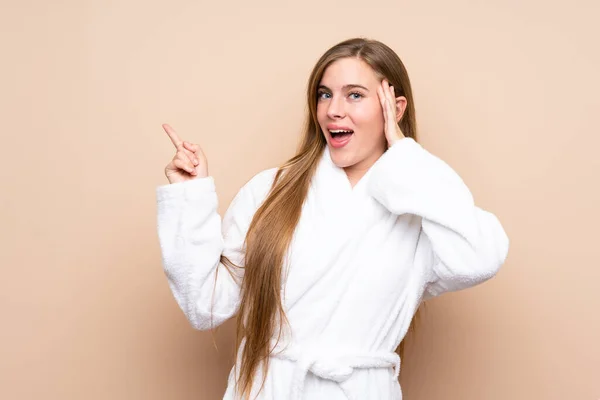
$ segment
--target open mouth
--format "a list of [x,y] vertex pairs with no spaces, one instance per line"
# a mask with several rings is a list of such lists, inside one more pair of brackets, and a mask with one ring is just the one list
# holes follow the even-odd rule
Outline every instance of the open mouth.
[[345,129],[333,129],[329,131],[331,138],[330,145],[335,148],[340,148],[344,147],[349,142],[355,132],[353,130]]
[[351,130],[329,130],[330,134],[332,138],[332,139],[341,140],[347,138],[355,132]]

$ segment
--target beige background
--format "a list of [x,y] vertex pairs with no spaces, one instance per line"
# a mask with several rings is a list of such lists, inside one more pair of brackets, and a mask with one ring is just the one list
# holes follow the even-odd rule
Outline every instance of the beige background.
[[599,110],[600,30],[596,25],[600,7],[596,1],[393,1],[214,2],[198,1],[6,1],[1,2],[0,112],[2,116],[0,227],[2,287],[0,294],[0,399],[220,399],[231,363],[232,321],[217,332],[215,351],[211,333],[192,331],[171,295],[160,264],[155,215],[155,186],[167,183],[162,170],[174,153],[160,123],[169,122],[187,139],[204,146],[224,210],[239,187],[255,173],[284,161],[293,154],[304,111],[304,90],[311,67],[325,49],[345,38],[364,35],[387,42],[404,60],[413,83],[422,144],[453,166],[470,186],[479,205],[498,214],[512,240],[508,261],[495,279],[476,288],[432,300],[403,366],[402,381],[406,400],[600,399],[600,321],[598,283],[600,276]]

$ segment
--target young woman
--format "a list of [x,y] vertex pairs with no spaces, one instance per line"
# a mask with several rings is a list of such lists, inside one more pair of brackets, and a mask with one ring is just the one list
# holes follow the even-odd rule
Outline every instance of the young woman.
[[162,125],[176,148],[176,155],[164,170],[170,184],[157,187],[158,231],[165,273],[175,298],[195,329],[211,329],[238,313],[236,362],[229,377],[225,399],[402,399],[398,378],[401,358],[393,351],[399,346],[420,303],[426,298],[474,286],[494,276],[506,258],[509,241],[496,215],[477,207],[469,190],[451,167],[416,143],[415,107],[407,71],[398,56],[387,46],[374,40],[350,39],[330,48],[318,61],[310,77],[307,94],[309,112],[299,152],[283,166],[259,172],[239,190],[221,222],[213,178],[208,173],[206,158],[199,146],[181,140],[170,126]]

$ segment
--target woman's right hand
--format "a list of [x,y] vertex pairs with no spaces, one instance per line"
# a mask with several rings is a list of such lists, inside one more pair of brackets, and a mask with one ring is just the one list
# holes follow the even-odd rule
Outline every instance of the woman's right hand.
[[208,177],[208,170],[207,159],[199,146],[188,142],[182,141],[174,130],[167,124],[162,124],[163,128],[171,140],[176,149],[176,153],[172,160],[165,168],[165,174],[170,184],[175,183],[182,182],[197,178]]

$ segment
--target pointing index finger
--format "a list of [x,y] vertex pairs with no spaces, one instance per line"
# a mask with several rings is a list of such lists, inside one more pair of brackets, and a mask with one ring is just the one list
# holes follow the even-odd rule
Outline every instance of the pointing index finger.
[[179,137],[175,131],[171,126],[167,124],[163,124],[162,126],[176,148],[182,147],[183,143],[183,142]]

